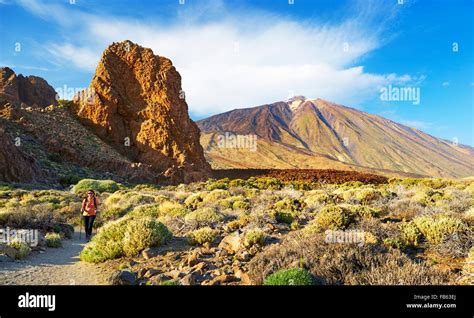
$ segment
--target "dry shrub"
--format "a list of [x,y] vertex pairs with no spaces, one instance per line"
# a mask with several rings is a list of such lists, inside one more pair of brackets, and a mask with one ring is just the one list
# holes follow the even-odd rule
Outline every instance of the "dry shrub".
[[309,237],[298,233],[289,234],[281,244],[273,245],[253,258],[249,265],[249,276],[256,284],[261,284],[267,276],[281,269],[293,268],[299,264],[311,272],[320,284],[373,284],[377,285],[386,284],[414,285],[427,284],[448,284],[451,280],[447,273],[434,270],[423,264],[416,263],[397,250],[386,248],[377,244],[371,244],[360,246],[352,244],[325,243],[323,235],[314,235]]

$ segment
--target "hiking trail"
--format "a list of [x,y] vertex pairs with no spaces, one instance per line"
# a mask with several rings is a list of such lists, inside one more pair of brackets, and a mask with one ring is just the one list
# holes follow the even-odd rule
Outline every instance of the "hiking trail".
[[96,264],[87,263],[80,260],[79,255],[86,243],[84,233],[82,233],[82,238],[79,238],[79,233],[76,229],[72,239],[62,240],[62,248],[46,248],[45,252],[41,253],[37,251],[33,252],[25,260],[12,262],[0,262],[0,285],[105,285],[109,283],[107,281],[110,276],[110,269],[101,266]]

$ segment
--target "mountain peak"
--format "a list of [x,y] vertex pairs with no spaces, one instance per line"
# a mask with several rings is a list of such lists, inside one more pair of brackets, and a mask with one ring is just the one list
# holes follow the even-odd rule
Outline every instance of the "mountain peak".
[[288,99],[287,103],[289,106],[292,112],[296,111],[301,104],[307,100],[308,99],[304,96],[300,95],[296,96],[295,96],[289,99]]

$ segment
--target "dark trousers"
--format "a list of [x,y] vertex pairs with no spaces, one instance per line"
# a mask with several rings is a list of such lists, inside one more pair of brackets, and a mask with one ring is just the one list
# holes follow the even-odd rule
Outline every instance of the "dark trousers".
[[96,216],[94,215],[90,216],[84,216],[84,224],[86,236],[89,237],[92,235],[93,224],[95,220]]

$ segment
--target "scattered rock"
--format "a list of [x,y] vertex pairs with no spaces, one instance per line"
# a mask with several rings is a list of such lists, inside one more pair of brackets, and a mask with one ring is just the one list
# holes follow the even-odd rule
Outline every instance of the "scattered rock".
[[180,284],[183,285],[195,285],[198,283],[198,279],[202,276],[195,272],[194,272],[184,276],[180,281]]
[[198,253],[196,252],[192,252],[188,257],[186,261],[187,265],[192,266],[193,266],[199,263]]
[[250,253],[244,250],[245,251],[243,251],[237,255],[237,258],[242,261],[246,262],[250,261],[251,257]]
[[221,249],[225,250],[229,253],[232,254],[236,254],[240,249],[242,245],[241,238],[238,232],[234,232],[234,233],[224,237],[220,243],[218,247]]
[[10,258],[14,260],[15,259],[16,259],[18,252],[16,249],[11,247],[7,245],[0,244],[0,253],[3,254],[7,255]]
[[144,273],[143,277],[148,278],[152,277],[161,273],[161,271],[156,269],[151,269],[147,270],[145,274]]
[[1,254],[0,257],[0,262],[12,262],[15,260],[9,257],[9,256],[5,254]]
[[223,274],[214,278],[210,281],[210,285],[222,285],[222,284],[231,282],[235,280],[235,277],[231,275]]
[[154,252],[151,248],[147,248],[143,250],[141,254],[143,258],[147,260],[156,256],[157,255],[156,252]]
[[110,283],[113,285],[136,285],[136,281],[137,279],[135,274],[129,271],[117,271],[112,275],[110,279]]

